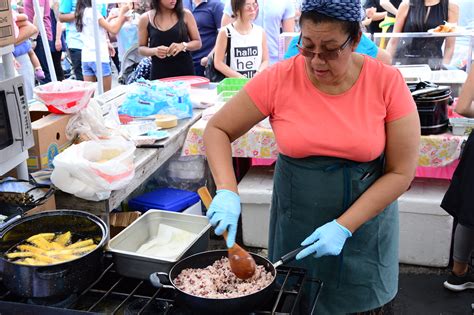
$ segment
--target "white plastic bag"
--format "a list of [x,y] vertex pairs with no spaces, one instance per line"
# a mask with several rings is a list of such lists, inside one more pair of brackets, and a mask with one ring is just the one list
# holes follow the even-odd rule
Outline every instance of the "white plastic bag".
[[66,128],[66,136],[71,142],[77,138],[84,140],[97,140],[101,138],[106,138],[112,136],[113,129],[108,127],[104,118],[103,113],[100,107],[94,99],[91,99],[87,107],[75,114],[70,118]]
[[51,176],[51,180],[56,187],[63,191],[84,199],[95,201],[103,200],[109,198],[112,190],[120,189],[128,185],[134,176],[135,167],[133,162],[135,146],[133,142],[127,141],[121,137],[111,138],[112,139],[87,141],[81,143],[70,147],[55,157],[53,163],[55,167]]

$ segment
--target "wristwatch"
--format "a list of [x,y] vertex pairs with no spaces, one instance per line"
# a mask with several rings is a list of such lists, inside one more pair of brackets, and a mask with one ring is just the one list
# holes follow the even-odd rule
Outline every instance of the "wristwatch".
[[183,52],[186,52],[188,47],[188,43],[184,42],[182,42],[182,43],[184,47]]

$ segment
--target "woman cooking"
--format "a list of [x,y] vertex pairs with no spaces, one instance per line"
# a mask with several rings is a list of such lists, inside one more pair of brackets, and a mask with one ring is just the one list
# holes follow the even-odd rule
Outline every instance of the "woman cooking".
[[[321,279],[325,283],[317,304],[318,314],[364,313],[378,314],[396,296],[398,284],[398,212],[396,200],[409,186],[414,176],[417,161],[420,127],[415,104],[401,75],[396,69],[354,52],[361,37],[360,22],[362,18],[359,0],[307,0],[303,2],[301,20],[301,39],[298,45],[300,54],[273,66],[254,78],[209,121],[204,136],[207,155],[217,188],[217,193],[207,214],[218,236],[228,229],[228,248],[234,244],[241,207],[231,159],[231,143],[268,115],[280,150],[275,170],[270,225],[269,259],[274,261],[286,253],[302,245],[310,245],[298,254],[296,265],[307,269],[310,277]],[[311,291],[305,290],[311,294],[302,300],[302,307],[312,299]]]

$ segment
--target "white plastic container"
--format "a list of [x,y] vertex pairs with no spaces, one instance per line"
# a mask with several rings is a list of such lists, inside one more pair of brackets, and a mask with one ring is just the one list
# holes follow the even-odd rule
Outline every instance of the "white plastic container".
[[451,126],[452,124],[452,129],[453,135],[464,136],[464,135],[468,136],[474,128],[474,119],[458,117],[454,118],[449,118]]
[[273,167],[252,167],[240,182],[238,188],[242,205],[242,223],[243,243],[247,246],[262,248],[268,248],[269,221],[270,215],[270,208],[273,186]]
[[402,195],[399,199],[400,225],[400,263],[437,267],[446,267],[449,263],[453,224],[453,218],[439,206],[449,186],[449,180],[431,179],[421,179],[417,178],[413,182],[409,190]]

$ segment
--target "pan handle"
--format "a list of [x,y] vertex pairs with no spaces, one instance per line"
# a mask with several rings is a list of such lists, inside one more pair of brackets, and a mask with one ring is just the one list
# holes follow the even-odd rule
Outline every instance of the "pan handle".
[[149,278],[150,282],[154,287],[158,288],[162,288],[171,289],[175,290],[175,287],[171,285],[167,285],[163,284],[160,278],[160,276],[166,277],[165,278],[166,280],[164,281],[169,282],[169,276],[167,273],[161,272],[156,272],[151,274],[150,274]]
[[46,280],[56,279],[64,277],[69,271],[69,268],[64,269],[57,271],[49,271],[48,268],[37,269],[36,273],[39,278]]
[[275,263],[274,262],[274,267],[276,268],[282,265],[292,261],[295,259],[298,253],[310,245],[305,245],[307,246],[302,246],[286,254],[280,258],[280,260]]

